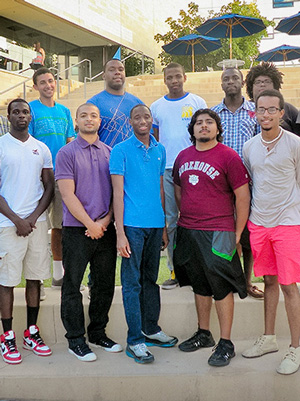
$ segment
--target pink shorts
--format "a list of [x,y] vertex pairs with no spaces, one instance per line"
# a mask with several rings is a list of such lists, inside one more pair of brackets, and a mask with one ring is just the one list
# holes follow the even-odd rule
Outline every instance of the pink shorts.
[[300,226],[279,226],[268,228],[256,225],[250,221],[248,221],[248,228],[250,232],[250,242],[254,260],[254,268],[253,268],[255,276],[274,275],[278,276],[278,282],[284,285],[288,285],[296,282],[300,282]]

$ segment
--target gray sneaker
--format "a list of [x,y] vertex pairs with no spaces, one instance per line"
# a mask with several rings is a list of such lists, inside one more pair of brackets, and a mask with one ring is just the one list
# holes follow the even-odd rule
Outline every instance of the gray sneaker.
[[178,341],[177,337],[169,336],[165,333],[162,331],[160,331],[152,335],[148,335],[144,333],[145,337],[145,342],[146,346],[150,346],[167,347],[171,347],[175,346]]
[[[59,288],[60,289],[63,283],[63,278],[62,278],[58,280],[57,280],[53,278],[52,279],[52,288],[57,288],[55,289]],[[80,286],[80,290],[82,293],[85,289],[85,287],[82,283]]]
[[154,361],[154,357],[148,349],[144,342],[139,344],[133,345],[127,345],[126,350],[126,355],[135,360],[135,362],[142,364],[150,363]]
[[162,289],[166,290],[170,290],[176,288],[179,284],[177,279],[176,278],[174,279],[169,279],[163,282],[163,284],[161,286]]
[[58,280],[54,279],[53,277],[52,279],[52,288],[54,288],[61,287],[63,283],[63,278],[62,278]]

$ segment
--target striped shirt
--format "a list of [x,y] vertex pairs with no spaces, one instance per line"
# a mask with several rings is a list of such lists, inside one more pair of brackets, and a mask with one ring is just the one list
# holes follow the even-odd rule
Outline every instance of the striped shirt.
[[243,97],[243,102],[241,106],[234,112],[230,111],[225,104],[224,100],[219,104],[213,107],[212,106],[212,110],[219,114],[224,132],[223,133],[223,143],[236,151],[243,160],[242,150],[244,143],[260,132],[261,130],[256,118],[255,113],[255,104],[246,100]]
[[0,136],[1,136],[7,133],[8,131],[9,133],[9,123],[7,118],[1,115],[0,116]]

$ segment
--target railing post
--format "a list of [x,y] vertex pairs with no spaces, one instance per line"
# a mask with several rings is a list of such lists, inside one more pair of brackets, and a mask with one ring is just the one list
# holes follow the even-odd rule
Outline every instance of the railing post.
[[70,79],[68,75],[68,96],[70,93]]
[[86,99],[86,89],[87,81],[87,77],[84,77],[84,99]]
[[92,61],[88,60],[89,64],[89,78],[91,78],[92,77],[92,73],[91,62]]
[[142,75],[144,75],[144,53],[142,53]]
[[23,99],[26,100],[26,85],[24,81],[23,86]]

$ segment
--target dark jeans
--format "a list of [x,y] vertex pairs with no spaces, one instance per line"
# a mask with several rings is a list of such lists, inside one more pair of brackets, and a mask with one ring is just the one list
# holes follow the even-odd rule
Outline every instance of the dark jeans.
[[84,339],[85,330],[84,321],[84,316],[80,286],[88,263],[90,263],[90,271],[92,282],[89,310],[90,323],[87,330],[89,339],[92,343],[105,334],[105,330],[108,320],[108,313],[113,299],[115,284],[116,254],[116,235],[114,225],[111,223],[108,227],[103,237],[97,240],[93,240],[85,235],[85,228],[81,227],[63,227],[62,234],[63,256],[63,264],[65,271],[62,288],[61,309],[61,315],[62,321],[66,330],[66,336],[71,346],[81,343]]
[[156,283],[158,274],[160,258],[160,250],[162,242],[162,228],[138,228],[125,226],[125,233],[129,242],[131,250],[131,254],[130,258],[122,258],[121,274],[123,301],[128,328],[128,334],[127,341],[131,346],[145,341],[142,331],[149,335],[154,334],[161,330],[157,323],[160,315],[160,291],[159,287]]

